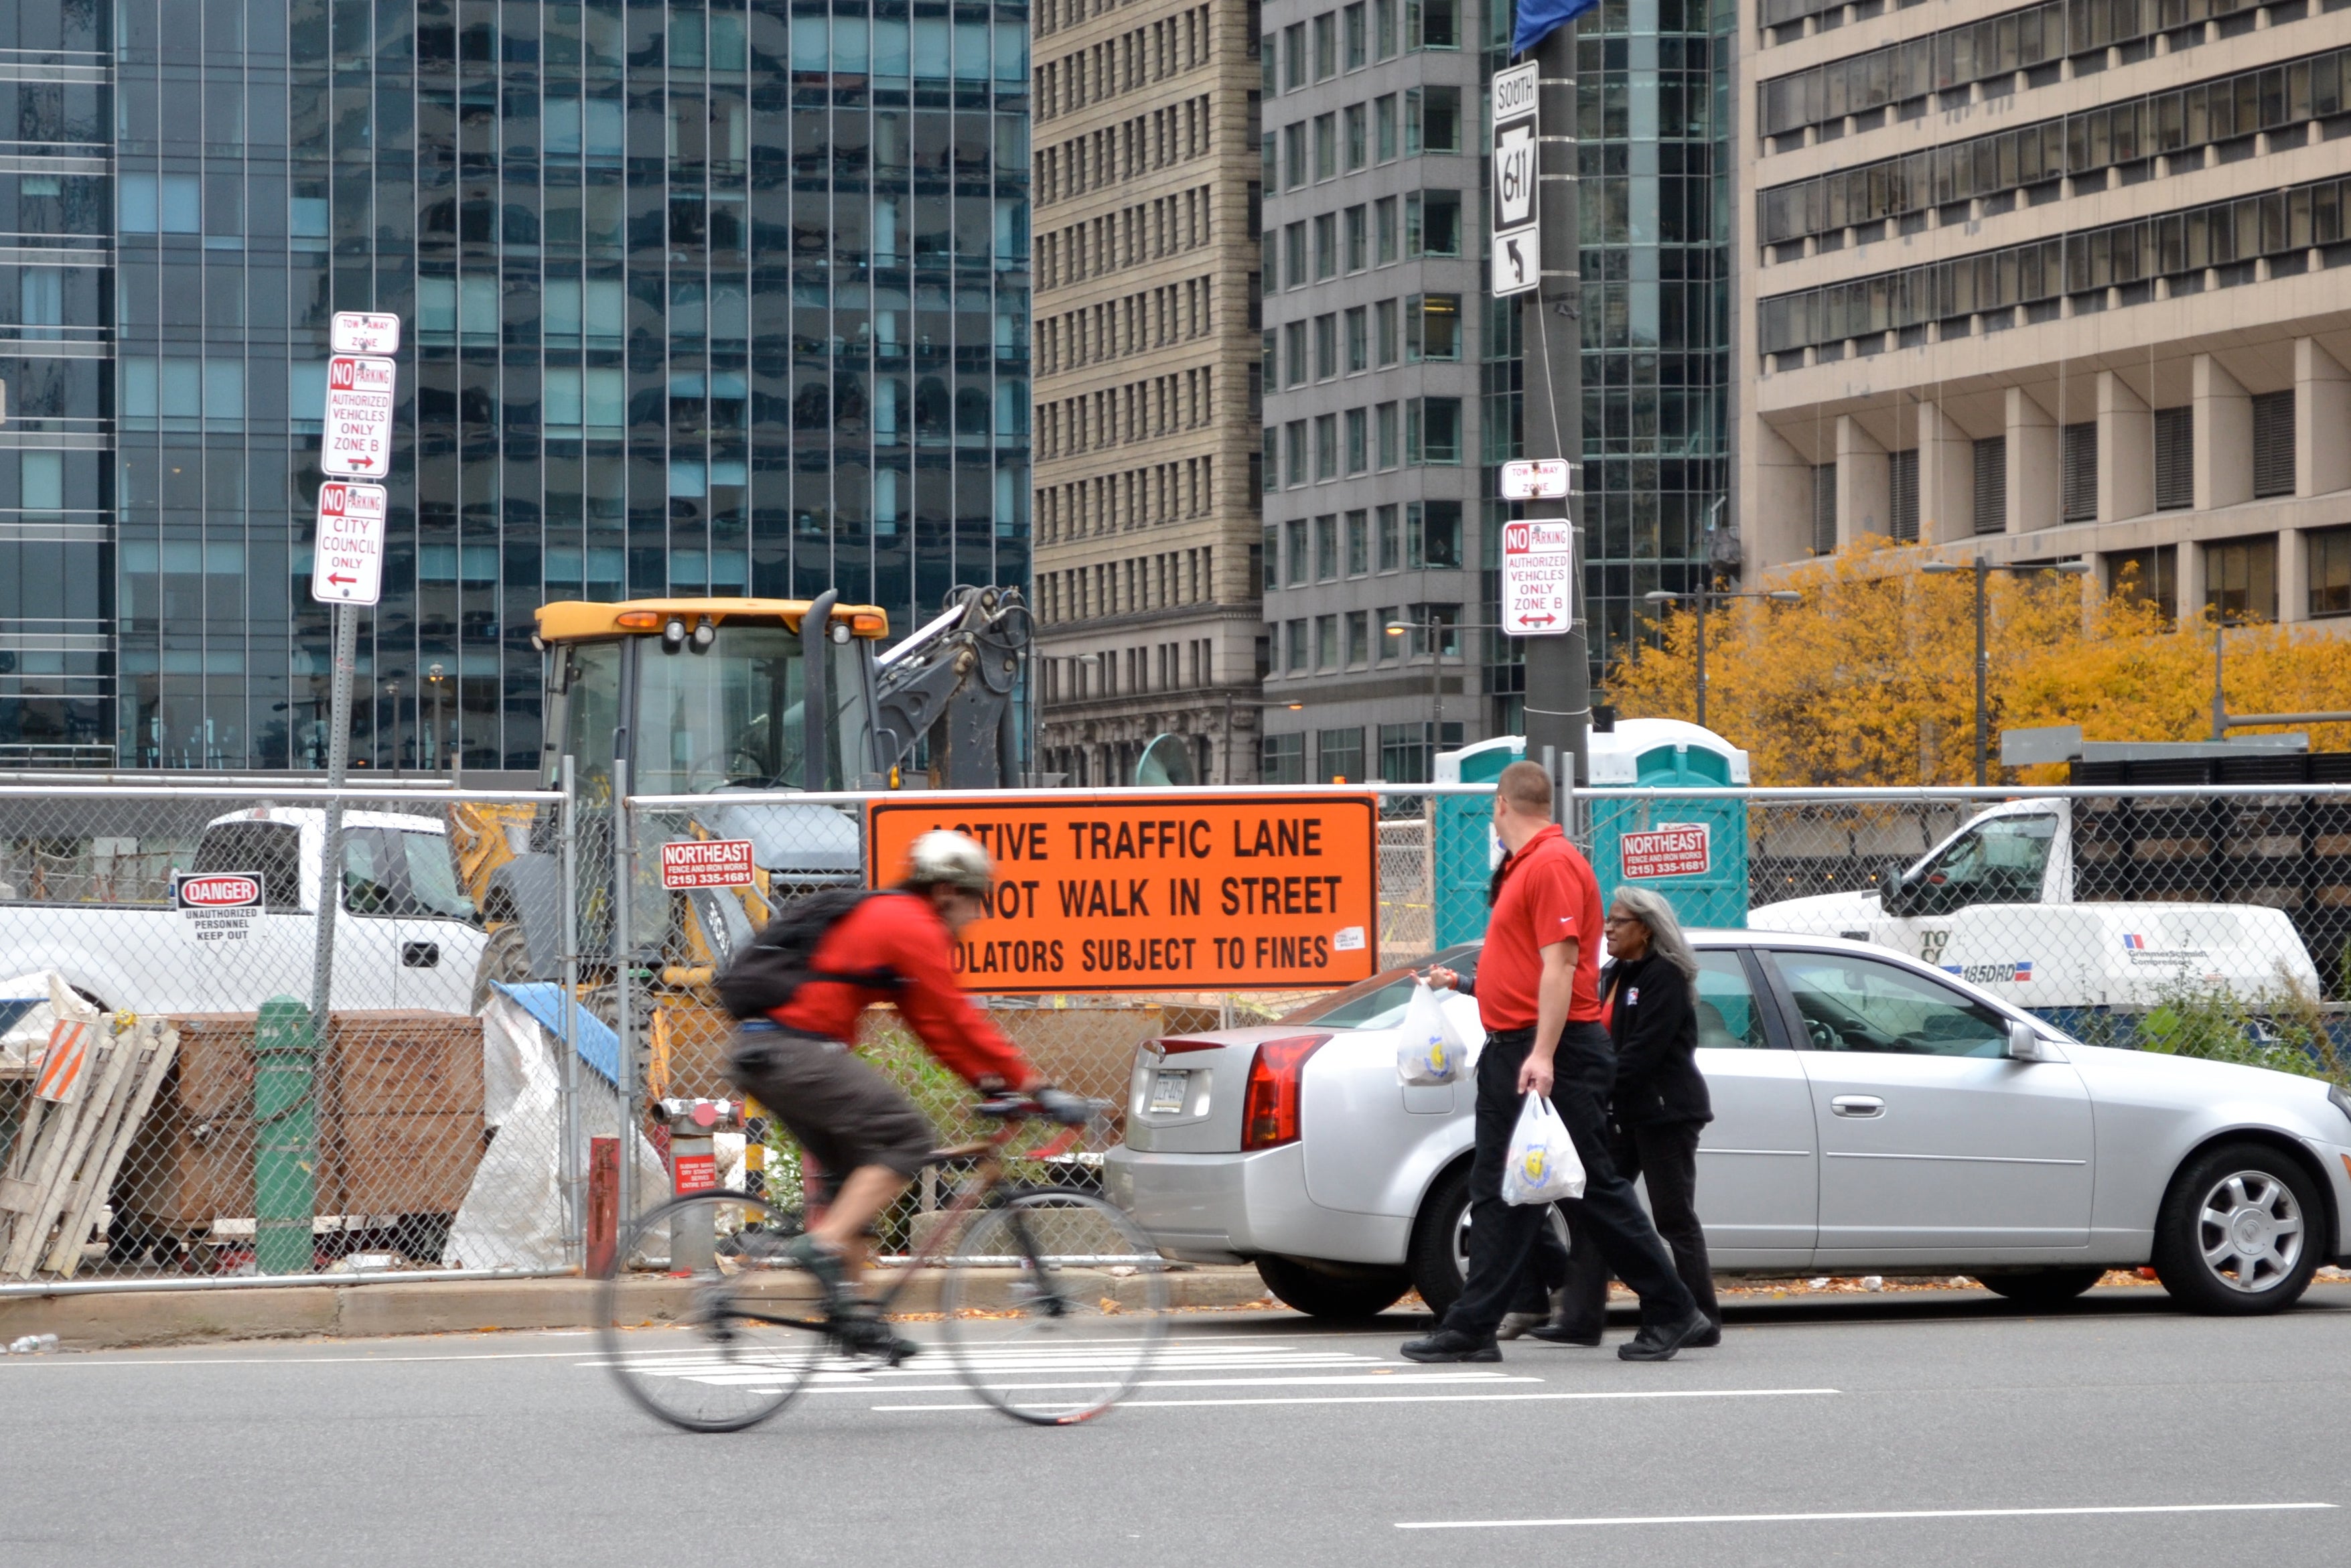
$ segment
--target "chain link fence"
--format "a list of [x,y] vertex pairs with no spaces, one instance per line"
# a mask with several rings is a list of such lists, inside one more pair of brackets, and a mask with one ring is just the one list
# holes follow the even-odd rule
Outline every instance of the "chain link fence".
[[[649,1208],[671,1189],[664,1101],[734,1098],[723,1064],[733,1027],[711,982],[775,909],[815,889],[863,881],[865,796],[722,794],[614,803],[609,790],[475,791],[376,786],[343,791],[339,851],[327,852],[329,793],[304,789],[75,787],[0,783],[0,1289],[91,1278],[163,1282],[252,1275],[413,1271],[563,1272],[584,1264],[600,1157],[622,1215]],[[1578,831],[1606,888],[1642,883],[1667,893],[1689,922],[1858,938],[1909,953],[2099,1043],[2192,1051],[2300,1070],[2332,1071],[2351,973],[2351,788],[2255,786],[2010,791],[1606,790],[1578,795]],[[1376,967],[1388,969],[1480,936],[1494,852],[1484,786],[1383,787],[1376,819]],[[1314,993],[1169,989],[980,998],[997,1025],[1058,1084],[1121,1106],[1138,1045],[1155,1036],[1270,1021]],[[864,1020],[863,1050],[913,1093],[949,1141],[971,1134],[968,1091],[883,1007]],[[1806,1011],[1809,1028],[1902,1035],[1919,1006],[1898,971],[1847,963]],[[720,1126],[716,1176],[797,1205],[799,1159],[782,1132],[758,1117]],[[750,887],[665,886],[664,845],[748,840],[757,869]],[[952,1195],[952,1175],[933,1175],[891,1217],[885,1240],[909,1245]],[[1087,1185],[1123,1128],[1113,1113],[1041,1179]],[[321,889],[333,889],[332,1007],[323,1033],[313,1020]]]

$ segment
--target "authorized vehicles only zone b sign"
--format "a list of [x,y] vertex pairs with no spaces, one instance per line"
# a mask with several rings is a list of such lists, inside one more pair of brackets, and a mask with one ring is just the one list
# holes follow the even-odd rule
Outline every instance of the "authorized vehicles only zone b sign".
[[1518,636],[1564,635],[1573,625],[1573,528],[1566,518],[1529,518],[1509,521],[1502,526],[1501,620],[1504,632]]
[[376,479],[389,475],[397,371],[392,359],[338,353],[329,360],[321,466],[326,474]]
[[1311,793],[1064,795],[1050,800],[925,793],[872,802],[866,834],[870,885],[894,883],[914,837],[936,827],[971,835],[990,852],[997,881],[988,899],[989,915],[957,936],[958,977],[970,989],[1002,993],[1278,989],[1347,985],[1377,970],[1376,799],[1369,794]]

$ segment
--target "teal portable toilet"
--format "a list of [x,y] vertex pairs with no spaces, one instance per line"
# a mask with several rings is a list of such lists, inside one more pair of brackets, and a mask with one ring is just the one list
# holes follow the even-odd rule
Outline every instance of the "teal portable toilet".
[[[1686,925],[1743,928],[1748,908],[1746,802],[1740,800],[1646,800],[1619,798],[1591,801],[1586,811],[1593,862],[1604,896],[1621,885],[1649,886],[1666,896]],[[1677,719],[1619,719],[1613,732],[1594,732],[1589,737],[1591,783],[1594,789],[1744,786],[1750,779],[1748,755],[1709,730]],[[1439,947],[1479,939],[1486,926],[1485,889],[1501,852],[1490,831],[1491,804],[1484,796],[1438,796],[1433,873],[1435,941]],[[1522,737],[1503,736],[1437,757],[1436,779],[1438,783],[1489,782],[1524,753]]]

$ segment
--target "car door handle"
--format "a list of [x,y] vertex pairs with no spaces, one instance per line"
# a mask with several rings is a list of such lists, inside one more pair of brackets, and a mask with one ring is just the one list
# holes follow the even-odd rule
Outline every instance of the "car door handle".
[[1876,1117],[1884,1114],[1885,1103],[1879,1097],[1865,1095],[1839,1095],[1832,1098],[1831,1104],[1833,1112],[1837,1116],[1857,1118]]
[[436,968],[440,961],[440,949],[437,943],[411,941],[403,944],[402,949],[402,962],[403,967],[414,968]]

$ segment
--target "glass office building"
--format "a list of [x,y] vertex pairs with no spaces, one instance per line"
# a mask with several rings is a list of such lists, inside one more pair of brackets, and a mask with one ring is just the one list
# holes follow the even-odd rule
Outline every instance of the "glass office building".
[[[1726,0],[1604,0],[1578,23],[1583,361],[1583,513],[1589,552],[1585,580],[1595,677],[1624,654],[1641,621],[1657,618],[1643,593],[1696,588],[1708,556],[1708,517],[1728,528],[1729,454],[1729,319],[1728,226],[1730,178],[1729,37],[1733,13]],[[1510,433],[1522,383],[1515,309],[1487,336],[1489,432]],[[1507,639],[1494,639],[1500,665],[1489,673],[1500,732],[1520,729],[1520,670]],[[1508,64],[1509,17],[1495,14],[1487,37],[1489,71]],[[1495,531],[1506,508],[1489,503],[1487,562],[1498,560]],[[1499,580],[1489,571],[1487,621],[1497,619]],[[1518,455],[1507,435],[1487,453],[1489,463]]]
[[17,513],[1,541],[1,600],[0,757],[171,768],[314,768],[323,761],[329,623],[307,580],[329,313],[394,310],[406,320],[384,601],[362,622],[355,758],[408,768],[457,747],[467,768],[535,768],[540,745],[532,610],[550,598],[840,591],[888,608],[900,632],[958,582],[1028,580],[1027,5],[419,0],[14,0],[0,14],[14,29],[21,128],[56,130],[55,142],[15,149],[20,315],[6,426]]

